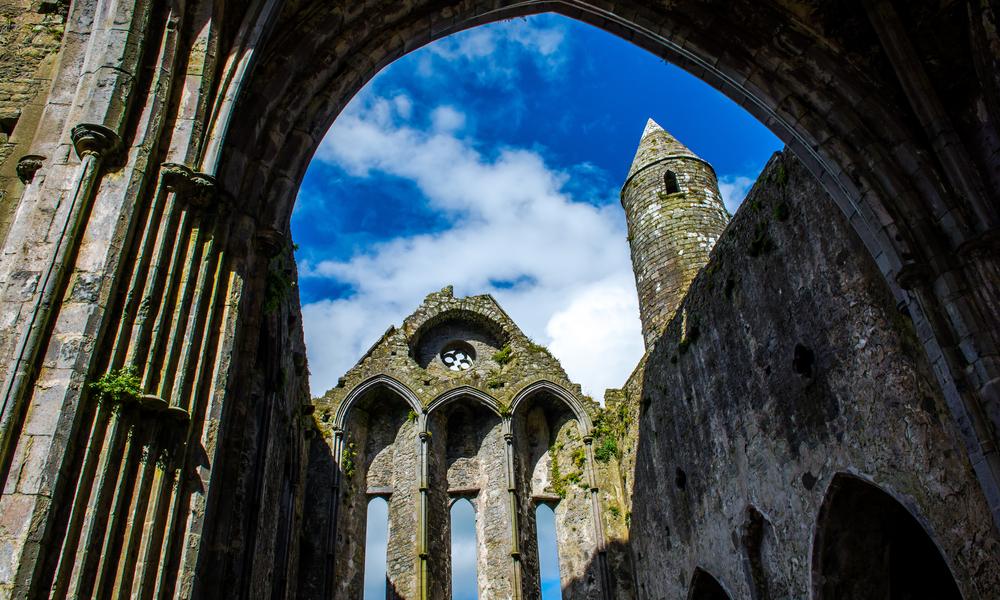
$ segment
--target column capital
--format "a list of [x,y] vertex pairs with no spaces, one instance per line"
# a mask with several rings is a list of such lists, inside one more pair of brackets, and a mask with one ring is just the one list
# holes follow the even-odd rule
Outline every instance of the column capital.
[[190,179],[190,201],[195,205],[201,207],[205,207],[217,202],[221,196],[217,182],[215,177],[205,173],[197,172],[193,172]]
[[928,266],[921,262],[907,262],[898,271],[895,278],[898,285],[904,290],[910,291],[923,286],[929,283],[932,274]]
[[74,127],[71,131],[71,139],[76,153],[81,159],[87,155],[93,155],[103,160],[107,160],[116,164],[122,149],[122,141],[116,132],[102,125],[96,124],[82,123]]

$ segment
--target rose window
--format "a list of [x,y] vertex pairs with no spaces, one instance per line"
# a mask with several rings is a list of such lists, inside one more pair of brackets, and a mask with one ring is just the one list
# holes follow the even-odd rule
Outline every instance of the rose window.
[[473,366],[475,359],[475,351],[472,346],[464,342],[452,342],[445,347],[441,352],[440,357],[445,366],[450,370],[455,371],[464,371],[469,369]]

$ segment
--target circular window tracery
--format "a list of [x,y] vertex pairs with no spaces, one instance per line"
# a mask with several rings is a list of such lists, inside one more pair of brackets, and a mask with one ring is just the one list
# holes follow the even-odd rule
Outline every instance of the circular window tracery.
[[445,366],[452,371],[465,371],[471,369],[475,361],[476,355],[474,348],[469,344],[463,341],[456,341],[448,344],[441,350],[440,357]]

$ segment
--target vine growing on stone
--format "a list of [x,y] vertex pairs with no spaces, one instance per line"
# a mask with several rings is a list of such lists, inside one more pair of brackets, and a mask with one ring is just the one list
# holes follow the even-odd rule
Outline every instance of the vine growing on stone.
[[348,479],[352,478],[356,470],[356,464],[355,460],[357,456],[357,452],[355,444],[353,442],[349,442],[345,447],[343,453],[342,452],[341,464],[344,474]]

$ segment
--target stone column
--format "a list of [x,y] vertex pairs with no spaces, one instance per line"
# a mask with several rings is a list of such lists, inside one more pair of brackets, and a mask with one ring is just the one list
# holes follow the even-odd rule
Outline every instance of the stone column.
[[428,463],[428,448],[431,437],[430,433],[426,430],[426,416],[422,414],[420,418],[421,430],[418,435],[420,443],[419,454],[419,479],[417,548],[419,568],[418,579],[420,600],[429,600],[429,574],[428,570],[429,548],[428,523],[429,482]]
[[341,463],[344,446],[344,430],[336,426],[333,430],[333,438],[332,451],[334,468],[332,474],[332,483],[331,488],[332,500],[330,504],[330,520],[329,535],[326,548],[329,554],[329,560],[323,562],[330,565],[326,576],[323,580],[324,590],[324,597],[330,597],[333,591],[336,574],[334,568],[337,558],[336,554],[338,546],[336,542],[339,520],[339,511],[341,500]]
[[594,527],[599,575],[601,580],[602,599],[611,600],[610,580],[607,563],[606,548],[606,542],[601,512],[593,447],[593,436],[589,433],[583,436],[585,447],[587,466],[586,470]]
[[89,213],[102,167],[117,158],[121,148],[121,140],[117,134],[104,126],[93,124],[82,124],[73,128],[72,137],[74,148],[80,160],[70,197],[70,205],[56,242],[53,255],[43,279],[28,323],[7,372],[0,411],[0,481],[6,480],[17,438],[16,431],[25,410],[26,397],[31,388],[36,361],[46,343],[51,321],[60,301],[85,222],[85,218]]
[[502,422],[502,429],[505,442],[506,476],[508,495],[508,510],[510,521],[510,548],[512,587],[515,600],[521,600],[523,593],[523,579],[520,544],[520,534],[518,504],[518,495],[514,465],[513,433],[511,431],[511,416],[504,416]]

